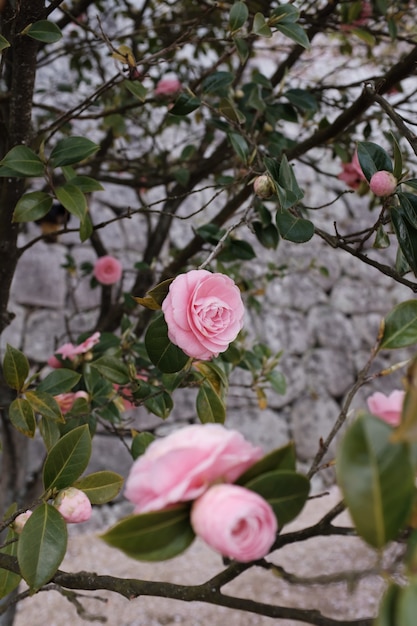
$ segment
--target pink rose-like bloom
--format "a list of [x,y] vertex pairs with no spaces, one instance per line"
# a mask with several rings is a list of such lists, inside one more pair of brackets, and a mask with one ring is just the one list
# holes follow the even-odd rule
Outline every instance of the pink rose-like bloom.
[[381,197],[392,195],[395,192],[398,182],[395,176],[390,172],[383,170],[375,172],[370,180],[369,185],[371,190],[376,196]]
[[113,285],[121,279],[122,273],[122,265],[120,261],[112,256],[106,255],[97,259],[93,270],[93,274],[97,281],[104,285]]
[[73,487],[69,487],[59,492],[53,503],[64,519],[68,523],[79,523],[84,522],[90,519],[92,512],[92,507],[88,496],[82,491]]
[[196,534],[202,538],[208,545],[221,554],[241,562],[247,562],[262,558],[268,553],[274,542],[278,528],[277,520],[272,508],[260,495],[243,487],[235,485],[214,485],[193,503],[191,514],[191,524]]
[[401,390],[395,390],[388,396],[380,392],[376,392],[367,399],[367,404],[370,412],[392,426],[396,427],[400,424],[402,411],[405,395],[405,391]]
[[353,189],[357,189],[362,181],[367,180],[361,168],[356,150],[353,156],[351,162],[342,164],[343,171],[338,175],[338,179],[344,181],[347,185]]
[[243,325],[244,308],[239,289],[229,276],[219,273],[211,273],[206,270],[192,270],[187,273],[177,276],[170,285],[168,294],[162,304],[162,308],[168,328],[168,336],[171,342],[180,347],[188,356],[203,360],[207,360],[226,350],[231,342],[235,339]]
[[23,513],[18,515],[15,519],[13,523],[13,529],[16,533],[20,534],[22,531],[27,521],[32,514],[32,510],[28,510]]
[[61,411],[64,416],[67,413],[72,409],[73,405],[77,398],[84,398],[88,401],[89,397],[88,393],[82,390],[75,392],[71,392],[59,394],[54,396],[54,398],[58,404]]
[[[70,342],[64,344],[54,352],[59,355],[64,359],[72,361],[79,355],[88,353],[100,340],[100,332],[95,332],[95,333],[79,344],[75,345]],[[47,362],[50,367],[57,368],[62,367],[62,362],[54,355],[49,358]]]
[[174,96],[182,90],[182,85],[180,81],[176,78],[165,78],[167,79],[162,79],[158,82],[154,91],[155,96],[161,96],[165,97]]
[[198,497],[215,481],[233,482],[263,456],[262,450],[244,439],[239,432],[227,429],[219,424],[196,424],[178,430],[164,438],[153,441],[142,455],[134,462],[126,482],[125,497],[136,505],[135,512],[140,513],[164,509],[178,503],[192,500]]

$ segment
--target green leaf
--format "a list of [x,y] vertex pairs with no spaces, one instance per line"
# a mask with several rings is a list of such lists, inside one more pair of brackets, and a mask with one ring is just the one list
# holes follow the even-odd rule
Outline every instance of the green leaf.
[[405,525],[411,512],[414,496],[414,471],[407,444],[392,442],[392,428],[380,419],[371,415],[363,414],[348,429],[343,439],[336,461],[337,478],[343,493],[344,499],[359,535],[373,547],[380,548],[396,538]]
[[37,413],[46,418],[56,422],[65,422],[58,404],[52,394],[37,390],[35,391],[27,391],[25,395],[27,400],[36,414]]
[[233,149],[242,162],[246,163],[248,158],[249,152],[249,147],[246,141],[243,136],[236,133],[228,133],[228,137]]
[[386,151],[378,145],[372,142],[359,142],[357,146],[357,152],[360,165],[363,172],[368,182],[372,176],[376,171],[385,170],[391,172],[393,171],[392,163],[390,158]]
[[11,45],[7,39],[2,35],[0,35],[0,52],[1,52],[6,49]]
[[97,144],[85,137],[73,136],[60,140],[55,146],[50,154],[49,163],[54,168],[81,162],[96,152],[100,148]]
[[142,432],[136,434],[133,439],[131,447],[131,454],[133,459],[135,460],[145,452],[150,443],[155,440],[155,436],[151,433],[147,432]]
[[80,241],[83,242],[89,239],[91,236],[93,232],[93,225],[90,216],[88,212],[86,212],[80,223]]
[[253,24],[252,32],[257,35],[263,37],[268,38],[272,37],[272,32],[263,14],[259,12],[255,14]]
[[278,521],[280,528],[297,517],[303,508],[308,497],[310,487],[310,483],[307,477],[292,471],[280,470],[262,474],[245,484],[245,487],[257,493],[267,500],[273,509]]
[[53,43],[59,41],[62,37],[62,33],[59,27],[54,23],[47,20],[40,20],[30,25],[29,27],[25,28],[22,34],[25,34],[36,40],[40,41],[44,43]]
[[181,93],[175,102],[173,107],[170,109],[169,114],[177,116],[185,116],[197,109],[201,103],[200,99],[194,96],[191,96],[185,93]]
[[[18,145],[11,149],[0,162],[0,176],[41,177],[44,173],[44,165],[40,158],[29,148],[23,145]],[[3,166],[6,168],[2,171]]]
[[87,467],[91,453],[91,439],[88,425],[83,425],[72,430],[62,437],[51,449],[48,454],[44,465],[43,474],[44,489],[48,490],[53,488],[59,490],[71,486],[77,480]]
[[195,536],[189,521],[189,506],[179,506],[168,510],[131,516],[120,522],[101,536],[106,543],[121,550],[128,556],[135,559],[145,561],[158,561],[172,558],[183,552],[193,541]]
[[36,191],[38,192],[30,192],[22,196],[16,205],[13,215],[13,222],[28,222],[37,220],[45,216],[50,210],[54,201],[51,196],[44,192]]
[[309,91],[302,89],[297,88],[293,88],[286,91],[284,95],[292,104],[301,110],[305,112],[316,112],[318,107],[317,100]]
[[21,391],[23,388],[27,377],[29,373],[29,363],[25,355],[20,351],[7,344],[3,364],[3,375],[7,385],[17,391]]
[[190,358],[178,347],[171,343],[168,337],[168,329],[164,318],[161,313],[152,321],[147,330],[145,337],[145,346],[149,357],[153,364],[157,366],[163,373],[172,373],[177,372],[184,368]]
[[127,384],[130,380],[129,368],[123,362],[120,358],[109,356],[104,356],[92,362],[91,363],[91,367],[97,369],[101,375],[112,383],[121,384]]
[[241,64],[245,63],[248,58],[249,54],[249,48],[246,39],[238,37],[234,37],[233,39]]
[[266,455],[242,474],[235,483],[239,485],[246,486],[248,482],[261,475],[267,473],[280,470],[284,470],[295,471],[296,467],[296,457],[294,443],[291,442],[282,447],[272,451]]
[[202,83],[202,88],[203,92],[208,93],[224,96],[227,96],[228,90],[234,79],[234,77],[232,73],[224,71],[218,71],[211,74],[204,79]]
[[46,376],[44,380],[39,383],[37,390],[51,394],[56,395],[69,392],[79,382],[81,375],[73,370],[64,368],[60,368],[53,371]]
[[283,395],[286,393],[286,380],[283,374],[279,370],[275,370],[270,372],[266,376],[267,380],[276,393]]
[[298,24],[292,23],[294,24],[277,24],[276,28],[284,35],[293,41],[301,46],[306,49],[310,49],[310,43],[306,33],[302,27]]
[[57,423],[50,420],[42,417],[39,421],[38,428],[39,426],[39,431],[45,444],[45,446],[48,451],[56,444],[59,439],[61,435],[60,429]]
[[306,219],[297,217],[295,216],[287,210],[278,210],[276,216],[276,223],[280,234],[282,238],[295,243],[303,243],[309,241],[314,234],[314,224],[310,221]]
[[261,245],[268,249],[276,249],[278,245],[279,241],[279,233],[276,227],[272,224],[268,224],[267,226],[263,226],[261,222],[256,221],[252,223],[252,225],[256,236]]
[[219,103],[218,108],[219,113],[228,119],[235,123],[239,124],[243,124],[246,120],[245,115],[237,108],[232,100],[228,98],[221,98]]
[[379,609],[379,613],[373,625],[374,626],[396,626],[400,624],[397,620],[396,611],[399,596],[401,592],[401,588],[396,584],[391,583],[388,587],[383,596]]
[[394,230],[401,250],[411,270],[417,275],[417,231],[407,218],[406,208],[400,204],[400,206],[391,209],[390,213],[392,226]]
[[78,176],[74,176],[70,179],[71,183],[77,187],[81,191],[84,193],[91,193],[97,191],[101,191],[105,189],[98,181],[93,178],[86,176],[80,175]]
[[[401,213],[407,221],[410,226],[417,230],[417,197],[415,194],[398,192],[397,197],[399,201]],[[396,210],[394,207],[392,210],[392,212]]]
[[403,626],[415,626],[417,611],[417,581],[414,577],[408,585],[400,589],[397,601],[396,624]]
[[229,16],[229,27],[232,33],[240,29],[245,23],[248,18],[249,14],[248,8],[244,2],[238,1],[232,5]]
[[109,502],[115,498],[119,493],[123,485],[124,480],[122,476],[112,471],[100,471],[88,475],[80,479],[74,483],[74,487],[83,491],[88,497],[91,503],[95,505],[101,505]]
[[405,347],[412,345],[417,342],[417,300],[409,300],[399,304],[392,309],[389,314],[385,317],[383,334],[379,349],[393,349]]
[[16,398],[11,402],[9,409],[9,418],[14,427],[28,437],[33,438],[36,430],[36,422],[33,408],[27,400],[23,398]]
[[197,415],[202,423],[224,423],[226,418],[226,408],[224,402],[218,393],[217,394],[212,385],[204,382],[200,387],[197,396],[196,405]]
[[173,401],[171,396],[166,390],[162,390],[158,389],[155,394],[145,399],[144,404],[147,409],[152,413],[156,415],[162,419],[166,419],[170,414],[172,410],[173,406]]
[[57,198],[68,211],[82,221],[86,215],[87,205],[85,195],[74,185],[70,182],[69,182],[55,189],[55,193]]
[[43,503],[37,508],[28,519],[19,538],[17,553],[18,563],[23,577],[32,591],[38,590],[54,576],[65,555],[67,544],[67,530],[66,525],[60,513],[51,504]]
[[[0,567],[0,600],[5,597],[15,589],[19,584],[21,580],[21,576]],[[17,548],[18,544],[16,540],[19,536],[9,527],[3,546],[0,550],[1,553],[16,557],[17,555]],[[16,512],[16,504],[12,504],[7,510],[4,517],[6,519]]]
[[401,151],[399,144],[394,134],[390,133],[393,145],[394,151],[394,163],[393,174],[395,178],[400,179],[401,175],[402,175],[403,163]]
[[141,82],[136,81],[134,82],[126,79],[123,84],[127,90],[142,102],[146,101],[147,89]]
[[[414,358],[408,368],[405,381],[406,393],[402,408],[401,419],[400,423],[393,433],[391,438],[393,442],[407,442],[413,444],[417,443],[417,358]],[[417,450],[414,445],[413,450]]]

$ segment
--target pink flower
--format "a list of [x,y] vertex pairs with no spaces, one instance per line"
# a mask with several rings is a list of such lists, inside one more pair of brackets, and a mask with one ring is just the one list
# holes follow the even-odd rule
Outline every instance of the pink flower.
[[19,514],[15,519],[13,523],[13,529],[17,534],[21,533],[27,521],[32,514],[32,510],[29,509],[23,513]]
[[73,405],[77,398],[84,398],[88,401],[89,397],[88,393],[84,391],[78,391],[76,392],[71,392],[59,394],[54,396],[54,398],[58,404],[61,411],[64,416],[67,413],[72,409]]
[[370,180],[369,185],[371,190],[376,196],[381,197],[392,195],[395,191],[397,187],[398,182],[395,176],[390,172],[383,170],[381,170],[374,173]]
[[399,425],[401,421],[402,408],[403,406],[405,395],[405,391],[401,390],[395,390],[388,396],[380,392],[376,392],[367,399],[367,404],[370,412],[374,415],[382,419],[382,420],[395,427]]
[[180,81],[176,78],[168,78],[164,79],[161,79],[157,84],[154,92],[155,96],[160,96],[165,97],[174,96],[182,90],[182,85]]
[[84,354],[92,350],[93,347],[99,342],[101,334],[97,331],[81,343],[74,347],[74,353],[78,355],[79,354]]
[[211,547],[223,555],[243,562],[247,562],[262,558],[269,552],[275,540],[278,525],[276,517],[270,504],[256,493],[245,488],[235,485],[214,485],[193,503],[191,514],[191,523],[195,533],[199,536]]
[[[100,332],[96,332],[80,344],[76,345],[70,342],[64,344],[55,351],[55,353],[61,356],[63,360],[67,359],[71,361],[74,361],[78,355],[85,354],[91,351],[91,349],[100,341]],[[55,355],[49,357],[47,362],[50,367],[57,368],[63,367],[62,361],[58,359]]]
[[68,523],[80,523],[90,519],[92,512],[92,507],[89,499],[86,494],[82,491],[73,487],[69,487],[59,492],[53,503],[64,519]]
[[162,304],[162,308],[168,328],[168,336],[171,342],[180,347],[188,356],[203,360],[207,360],[226,350],[242,328],[243,322],[244,309],[239,289],[228,276],[218,273],[211,273],[205,270],[192,270],[187,273],[178,275],[170,285],[169,292]]
[[245,471],[262,457],[262,450],[245,440],[239,432],[230,430],[219,424],[200,424],[186,427],[178,430],[164,438],[153,441],[142,456],[134,462],[126,482],[125,497],[136,505],[135,512],[140,513],[164,509],[178,503],[192,500],[200,496],[215,481],[233,482]]
[[104,285],[113,285],[121,279],[122,273],[122,265],[119,260],[109,255],[104,255],[106,256],[99,257],[96,262],[93,270],[93,274],[97,281]]
[[351,162],[342,164],[343,171],[338,175],[338,179],[344,181],[347,185],[353,189],[357,189],[362,181],[366,180],[365,176],[361,168],[356,150],[353,156]]

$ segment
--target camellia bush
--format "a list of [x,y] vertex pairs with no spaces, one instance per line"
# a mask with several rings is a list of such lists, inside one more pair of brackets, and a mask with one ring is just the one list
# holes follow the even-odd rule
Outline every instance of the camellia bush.
[[[0,614],[3,624],[11,624],[18,601],[47,588],[114,591],[130,599],[143,595],[201,601],[274,618],[327,626],[414,626],[417,609],[415,480],[417,428],[417,363],[412,354],[417,341],[417,216],[416,137],[414,133],[417,9],[413,1],[237,0],[233,2],[129,0],[0,0],[0,335],[14,319],[9,290],[21,258],[42,240],[51,244],[70,233],[95,252],[97,261],[80,264],[68,254],[66,270],[89,278],[91,289],[100,290],[100,303],[90,330],[75,337],[69,317],[68,334],[41,363],[33,363],[18,346],[5,346],[0,368],[1,472]],[[299,471],[293,441],[267,454],[227,425],[228,390],[232,376],[246,376],[261,411],[267,404],[267,392],[285,393],[279,354],[254,339],[245,324],[245,311],[262,309],[262,291],[281,276],[278,268],[265,267],[261,285],[246,268],[283,244],[306,246],[315,237],[408,288],[411,297],[386,312],[369,358],[343,401],[330,431],[311,443],[313,460],[306,474]],[[357,535],[378,552],[395,541],[403,548],[396,572],[378,571],[388,581],[378,614],[347,621],[323,615],[312,606],[295,608],[224,594],[221,588],[254,565],[283,575],[275,559],[283,546],[323,535]],[[201,585],[189,586],[59,570],[67,549],[67,524],[88,521],[92,510],[118,497],[132,502],[132,513],[101,533],[102,540],[134,559],[157,562],[184,552],[197,536],[224,558],[217,576]],[[285,528],[298,517],[310,496],[312,478],[331,464],[344,499],[318,522],[296,533]],[[195,393],[194,420],[168,435],[130,429],[124,415],[126,408],[140,407],[164,421],[171,413],[174,397],[191,388]],[[133,457],[129,475],[87,471],[97,431],[102,427],[125,441]],[[116,222],[140,224],[144,236],[137,246],[137,261],[128,268],[108,248],[105,235]],[[366,406],[354,418],[348,414],[357,391],[377,378],[370,370],[381,351],[392,351],[392,365],[383,372],[386,394],[371,388]],[[337,208],[358,197],[367,205],[367,227],[338,227]],[[28,466],[28,450],[41,442],[44,452],[35,478]],[[352,528],[332,523],[345,508],[351,516]],[[388,374],[402,369],[404,388],[394,388]],[[394,351],[410,347],[410,359],[398,365]],[[335,437],[342,433],[335,460],[326,456]],[[312,183],[321,190],[319,204],[312,199]]]

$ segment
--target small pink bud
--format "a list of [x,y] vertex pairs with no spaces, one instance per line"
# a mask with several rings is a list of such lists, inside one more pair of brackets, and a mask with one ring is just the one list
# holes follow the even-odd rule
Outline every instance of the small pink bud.
[[68,523],[78,523],[86,521],[91,517],[92,507],[88,496],[82,491],[73,487],[69,487],[59,492],[53,503],[64,519]]
[[371,178],[369,183],[371,191],[378,197],[382,197],[391,195],[395,192],[398,182],[395,176],[390,172],[383,170],[376,172]]
[[22,531],[27,521],[32,514],[32,510],[27,510],[27,511],[21,514],[16,517],[13,523],[13,529],[16,533],[20,534]]
[[254,184],[254,190],[256,195],[262,199],[266,199],[272,196],[274,192],[274,187],[273,183],[271,179],[268,175],[264,174],[264,175],[259,176],[255,179]]

